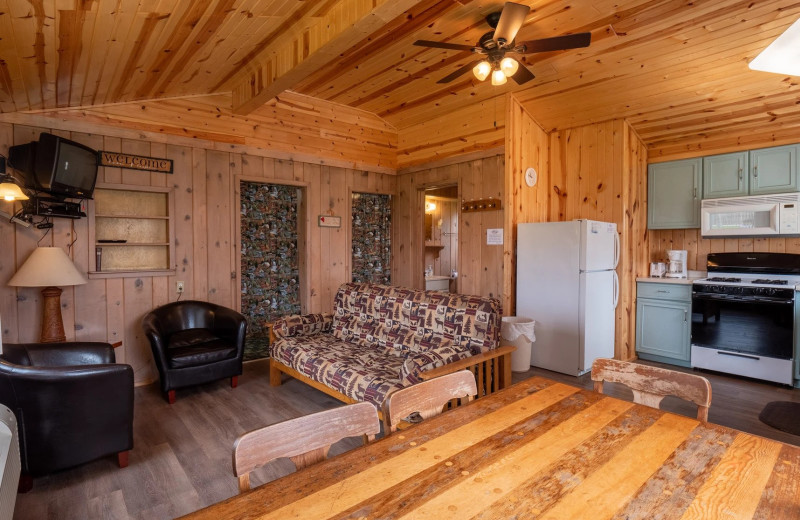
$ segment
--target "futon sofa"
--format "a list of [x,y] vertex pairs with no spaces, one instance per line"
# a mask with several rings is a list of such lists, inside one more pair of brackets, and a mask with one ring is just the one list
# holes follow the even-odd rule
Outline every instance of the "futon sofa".
[[273,386],[281,385],[281,372],[294,377],[347,403],[367,401],[379,407],[391,392],[433,377],[465,368],[471,368],[479,384],[479,395],[493,392],[510,384],[510,353],[515,347],[498,347],[501,313],[500,303],[497,299],[429,291],[420,291],[388,286],[359,283],[346,283],[340,287],[335,297],[333,313],[289,316],[272,324],[273,341],[270,347],[270,379]]

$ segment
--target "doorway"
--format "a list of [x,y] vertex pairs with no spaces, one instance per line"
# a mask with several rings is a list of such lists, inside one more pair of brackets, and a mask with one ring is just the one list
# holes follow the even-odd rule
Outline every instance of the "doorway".
[[424,195],[424,256],[425,288],[429,290],[437,290],[458,293],[458,245],[459,211],[458,184],[426,188]]
[[267,325],[280,317],[301,313],[300,252],[301,232],[298,216],[301,210],[303,191],[301,187],[257,182],[240,181],[241,263],[241,311],[248,319],[247,337],[243,359],[248,360],[269,357],[269,336]]

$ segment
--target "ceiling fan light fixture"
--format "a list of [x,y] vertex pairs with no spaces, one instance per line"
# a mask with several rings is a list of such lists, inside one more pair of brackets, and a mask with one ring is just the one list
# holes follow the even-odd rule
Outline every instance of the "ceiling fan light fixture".
[[478,80],[483,81],[487,78],[492,71],[491,64],[490,66],[489,62],[484,60],[478,63],[473,69],[473,73]]
[[752,60],[748,65],[751,70],[755,70],[796,76],[800,76],[800,20],[797,20],[783,33]]
[[500,65],[500,70],[504,73],[506,77],[510,77],[514,75],[518,71],[519,67],[519,63],[514,59],[510,57],[506,57],[501,60]]
[[492,86],[497,86],[505,84],[507,82],[507,78],[505,74],[501,69],[493,70],[491,82]]

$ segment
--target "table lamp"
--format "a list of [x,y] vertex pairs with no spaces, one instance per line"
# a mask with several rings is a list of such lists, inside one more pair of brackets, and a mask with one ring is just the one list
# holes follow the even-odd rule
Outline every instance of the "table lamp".
[[62,317],[60,299],[62,291],[58,286],[71,286],[84,284],[88,282],[60,247],[37,247],[9,281],[8,285],[18,287],[43,287],[41,292],[43,296],[43,315],[40,342],[45,343],[66,341]]

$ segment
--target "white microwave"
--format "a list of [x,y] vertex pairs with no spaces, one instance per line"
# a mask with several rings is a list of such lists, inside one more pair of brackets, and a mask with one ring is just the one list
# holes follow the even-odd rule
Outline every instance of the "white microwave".
[[737,237],[775,235],[800,235],[800,193],[783,194],[713,199],[704,199],[701,203],[701,236],[706,237]]

